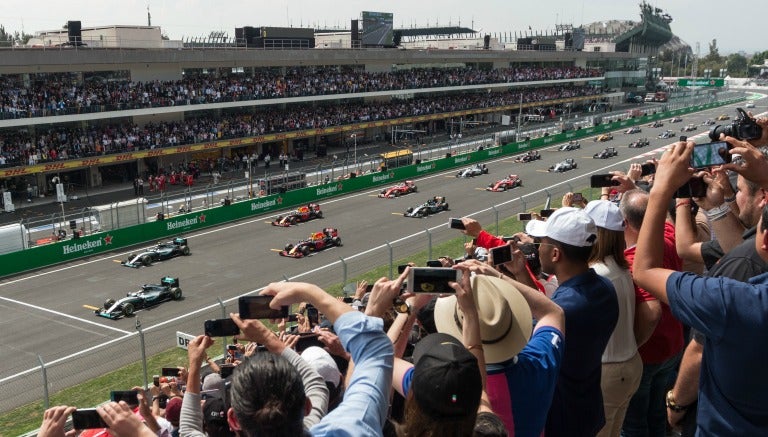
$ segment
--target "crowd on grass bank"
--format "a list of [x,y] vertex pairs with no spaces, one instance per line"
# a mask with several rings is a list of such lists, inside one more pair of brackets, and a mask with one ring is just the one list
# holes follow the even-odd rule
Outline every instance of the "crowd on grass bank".
[[[694,142],[672,143],[645,176],[639,162],[610,173],[611,184],[592,202],[567,192],[560,207],[545,219],[535,215],[518,234],[506,237],[489,234],[475,219],[462,217],[463,233],[472,238],[462,253],[438,257],[443,270],[423,269],[409,263],[397,278],[359,283],[350,299],[336,298],[310,283],[284,282],[270,284],[259,294],[271,297],[271,309],[298,303],[297,324],[289,328],[283,318],[275,333],[258,319],[229,314],[238,331],[224,365],[208,359],[206,351],[222,338],[203,330],[189,345],[187,366],[173,370],[175,377],[138,392],[135,401],[105,403],[92,413],[104,422],[78,435],[157,436],[369,435],[410,436],[665,436],[671,428],[683,435],[766,435],[768,431],[768,379],[765,374],[768,304],[768,118],[760,118],[761,138],[747,141],[725,137],[735,161],[716,167],[690,168]],[[86,414],[66,405],[46,410],[39,437],[62,436],[67,418]],[[705,183],[705,192],[691,193],[693,177]]]
[[0,119],[50,116],[148,108],[269,99],[412,89],[417,89],[531,81],[598,77],[602,70],[577,67],[523,67],[482,70],[467,68],[426,69],[418,68],[387,72],[370,72],[349,68],[305,67],[290,67],[284,72],[269,70],[258,70],[249,75],[245,74],[214,77],[203,75],[189,75],[180,80],[139,82],[122,79],[112,80],[97,78],[79,81],[68,74],[46,74],[26,81],[20,76],[0,76]]

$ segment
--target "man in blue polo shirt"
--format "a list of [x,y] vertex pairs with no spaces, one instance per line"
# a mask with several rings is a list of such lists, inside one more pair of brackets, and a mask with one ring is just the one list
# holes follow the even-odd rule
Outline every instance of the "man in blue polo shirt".
[[527,234],[539,239],[539,257],[543,271],[556,275],[559,285],[551,299],[562,308],[565,314],[565,352],[545,430],[547,436],[595,436],[605,424],[605,419],[601,387],[602,355],[618,320],[619,311],[616,293],[612,283],[589,267],[588,262],[597,232],[596,224],[582,209],[563,207],[554,212],[547,221],[530,221],[526,227]]
[[[697,435],[717,436],[726,435],[757,436],[768,435],[768,380],[764,364],[768,361],[768,282],[768,274],[764,273],[744,282],[728,278],[705,278],[689,273],[676,272],[662,268],[661,240],[667,207],[676,189],[688,181],[694,171],[689,166],[694,142],[680,142],[672,145],[659,162],[644,221],[638,239],[634,278],[637,284],[670,306],[673,314],[683,322],[702,332],[706,337],[701,367]],[[727,167],[756,182],[763,188],[768,188],[768,163],[758,150],[747,143],[729,137],[725,140],[736,147],[730,151],[744,157],[744,166],[731,165]],[[761,259],[768,260],[768,208],[764,207],[756,231],[755,248]],[[673,409],[678,406],[668,398],[668,406]]]

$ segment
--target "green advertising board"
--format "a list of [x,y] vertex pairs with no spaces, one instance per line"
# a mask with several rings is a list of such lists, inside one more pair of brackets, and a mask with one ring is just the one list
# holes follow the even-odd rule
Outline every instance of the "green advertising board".
[[690,78],[679,78],[678,81],[678,86],[685,87],[724,87],[724,78],[698,78],[694,79]]

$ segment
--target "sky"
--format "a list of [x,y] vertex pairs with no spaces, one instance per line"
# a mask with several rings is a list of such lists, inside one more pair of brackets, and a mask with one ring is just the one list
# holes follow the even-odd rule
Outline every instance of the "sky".
[[[572,24],[576,26],[597,21],[615,19],[639,21],[639,0],[557,0],[535,1],[505,0],[431,0],[425,1],[403,0],[376,1],[340,0],[274,0],[269,2],[254,0],[227,0],[222,2],[195,0],[72,0],[63,1],[45,0],[35,2],[16,0],[2,0],[0,23],[8,31],[22,31],[33,34],[37,31],[59,29],[69,20],[81,20],[83,27],[110,25],[147,25],[147,6],[151,12],[153,26],[158,26],[172,39],[207,35],[212,31],[224,31],[234,37],[234,27],[253,26],[333,27],[348,28],[351,19],[359,18],[362,10],[394,13],[394,28],[460,24],[485,33],[521,32],[531,27],[535,30],[552,30],[556,24]],[[649,2],[653,6],[661,8],[673,17],[672,31],[694,49],[699,42],[702,57],[708,53],[710,41],[715,38],[721,55],[743,51],[748,55],[768,49],[768,45],[759,30],[764,28],[764,16],[758,13],[728,13],[731,4],[716,0],[668,0]],[[739,31],[755,29],[754,33]],[[731,22],[723,17],[733,17]]]

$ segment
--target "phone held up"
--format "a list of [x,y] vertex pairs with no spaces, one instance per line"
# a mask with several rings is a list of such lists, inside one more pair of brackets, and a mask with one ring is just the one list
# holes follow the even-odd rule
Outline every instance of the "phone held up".
[[107,428],[107,424],[103,420],[95,408],[90,408],[88,409],[78,409],[72,413],[72,427],[77,430]]
[[[232,319],[214,319],[204,321],[204,334],[210,337],[225,337],[238,335],[240,332],[239,328]],[[175,369],[177,374],[179,369]],[[176,377],[176,374],[172,375]]]
[[609,174],[602,174],[598,175],[590,175],[590,187],[595,188],[599,188],[615,186],[619,186],[619,181],[613,179],[613,175]]
[[288,317],[289,310],[289,306],[283,306],[279,309],[273,309],[269,306],[274,296],[243,296],[238,299],[239,309],[239,314],[241,319],[279,319]]
[[493,261],[493,265],[496,266],[509,262],[513,260],[513,254],[511,245],[504,245],[502,246],[495,247],[490,250],[491,257]]
[[414,293],[441,294],[455,293],[455,291],[447,284],[452,281],[457,282],[461,279],[461,271],[450,268],[413,267],[409,271],[407,283],[407,291]]
[[457,229],[462,230],[466,229],[464,224],[461,218],[451,218],[449,221],[449,227],[453,229]]

